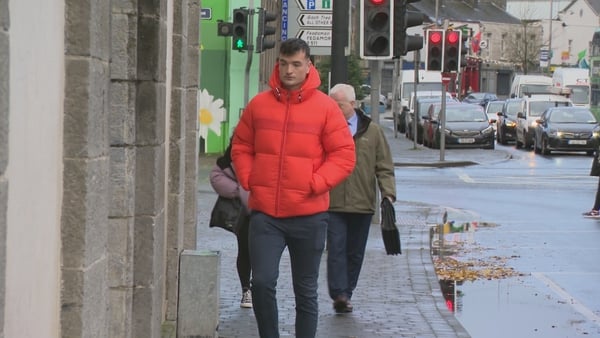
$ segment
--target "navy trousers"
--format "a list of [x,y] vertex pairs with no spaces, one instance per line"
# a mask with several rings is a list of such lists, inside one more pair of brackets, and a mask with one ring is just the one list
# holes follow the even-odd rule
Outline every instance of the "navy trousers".
[[327,275],[329,295],[333,299],[341,295],[344,295],[351,299],[353,292],[356,287],[363,261],[370,227],[373,214],[330,212],[327,234]]
[[315,338],[318,319],[318,277],[321,258],[324,248],[327,230],[328,213],[324,212],[308,216],[284,218],[275,218],[259,212],[253,212],[250,220],[249,239],[249,244],[252,273],[251,287],[252,291],[253,307],[259,332],[261,338],[279,338],[278,315],[278,309],[276,295],[276,287],[279,274],[279,266],[282,253],[287,245],[290,256],[291,269],[296,308],[296,316],[295,325],[297,338]]

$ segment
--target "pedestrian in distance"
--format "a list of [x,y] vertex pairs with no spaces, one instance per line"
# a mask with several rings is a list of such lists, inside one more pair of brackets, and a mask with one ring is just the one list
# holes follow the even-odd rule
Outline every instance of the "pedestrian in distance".
[[596,191],[594,203],[592,208],[590,211],[583,213],[583,216],[587,218],[600,218],[600,159],[600,148],[599,150],[600,142],[595,150],[590,172],[590,176],[594,176],[599,177],[597,190]]
[[379,125],[375,123],[360,109],[356,107],[354,88],[347,84],[336,84],[330,91],[330,95],[339,105],[351,131],[355,143],[356,161],[355,169],[349,177],[331,191],[329,213],[330,217],[327,234],[327,277],[329,294],[333,302],[333,307],[337,313],[353,312],[353,306],[350,301],[357,284],[363,261],[372,218],[376,210],[376,196],[378,187],[382,197],[394,202],[396,198],[396,188],[393,162],[390,148],[383,131]]
[[252,297],[250,289],[251,266],[250,261],[248,244],[249,212],[247,208],[248,202],[248,192],[241,188],[236,178],[235,172],[232,166],[231,155],[231,142],[223,155],[216,159],[216,163],[210,173],[210,181],[211,185],[218,195],[227,198],[239,198],[244,207],[238,220],[235,233],[237,238],[237,245],[238,249],[236,263],[236,267],[242,290],[242,295],[240,305],[243,308],[252,308]]
[[253,306],[260,338],[279,338],[278,309],[276,291],[281,256],[286,246],[290,257],[293,288],[295,299],[295,336],[301,338],[315,338],[318,319],[318,273],[326,238],[330,190],[345,179],[353,170],[355,162],[354,143],[346,122],[336,102],[317,89],[321,82],[319,76],[310,59],[310,49],[307,43],[301,39],[293,38],[281,42],[277,61],[269,81],[270,90],[257,94],[247,105],[235,130],[233,141],[232,156],[238,179],[243,188],[250,191],[249,206],[252,210],[250,217],[249,243],[252,272],[252,284]]

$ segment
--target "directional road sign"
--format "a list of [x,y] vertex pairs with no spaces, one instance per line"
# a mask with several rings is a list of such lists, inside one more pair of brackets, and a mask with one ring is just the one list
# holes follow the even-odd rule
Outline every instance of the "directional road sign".
[[311,47],[311,54],[316,55],[330,55],[332,35],[331,33],[333,0],[282,0],[282,40],[292,37],[297,37],[306,41]]

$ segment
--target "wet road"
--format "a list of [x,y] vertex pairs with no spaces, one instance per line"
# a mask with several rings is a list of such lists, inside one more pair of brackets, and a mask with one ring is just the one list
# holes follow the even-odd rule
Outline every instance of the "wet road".
[[498,149],[505,149],[512,153],[513,159],[506,162],[459,168],[398,168],[396,172],[399,200],[414,201],[442,205],[448,208],[449,220],[487,222],[498,224],[490,227],[480,227],[472,234],[473,244],[481,249],[461,254],[475,258],[498,256],[509,258],[507,264],[523,275],[504,279],[468,281],[456,286],[455,315],[474,338],[519,337],[600,337],[600,220],[585,219],[580,215],[592,206],[598,178],[588,176],[592,158],[582,153],[543,156],[509,146],[497,145]]

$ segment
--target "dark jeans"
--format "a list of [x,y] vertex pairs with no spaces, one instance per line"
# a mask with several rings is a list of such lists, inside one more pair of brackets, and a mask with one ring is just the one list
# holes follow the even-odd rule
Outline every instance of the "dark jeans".
[[252,291],[253,307],[259,332],[261,338],[279,338],[278,315],[278,309],[276,295],[276,287],[279,274],[279,265],[282,254],[287,245],[290,257],[292,277],[296,306],[296,316],[295,325],[297,338],[310,338],[315,337],[318,319],[318,280],[319,268],[325,242],[328,216],[326,212],[308,216],[284,218],[274,218],[259,212],[253,212],[250,219],[249,242],[252,271]]
[[236,263],[237,270],[242,289],[244,291],[250,289],[250,281],[251,269],[249,253],[248,237],[249,225],[249,215],[241,215],[239,222],[239,227],[237,235],[238,251]]
[[357,284],[364,257],[365,250],[372,218],[372,214],[330,212],[327,236],[327,275],[329,295],[333,299],[341,295],[345,295],[350,299]]
[[600,208],[600,178],[599,176],[598,187],[596,192],[595,199],[593,209],[594,210],[599,210]]

